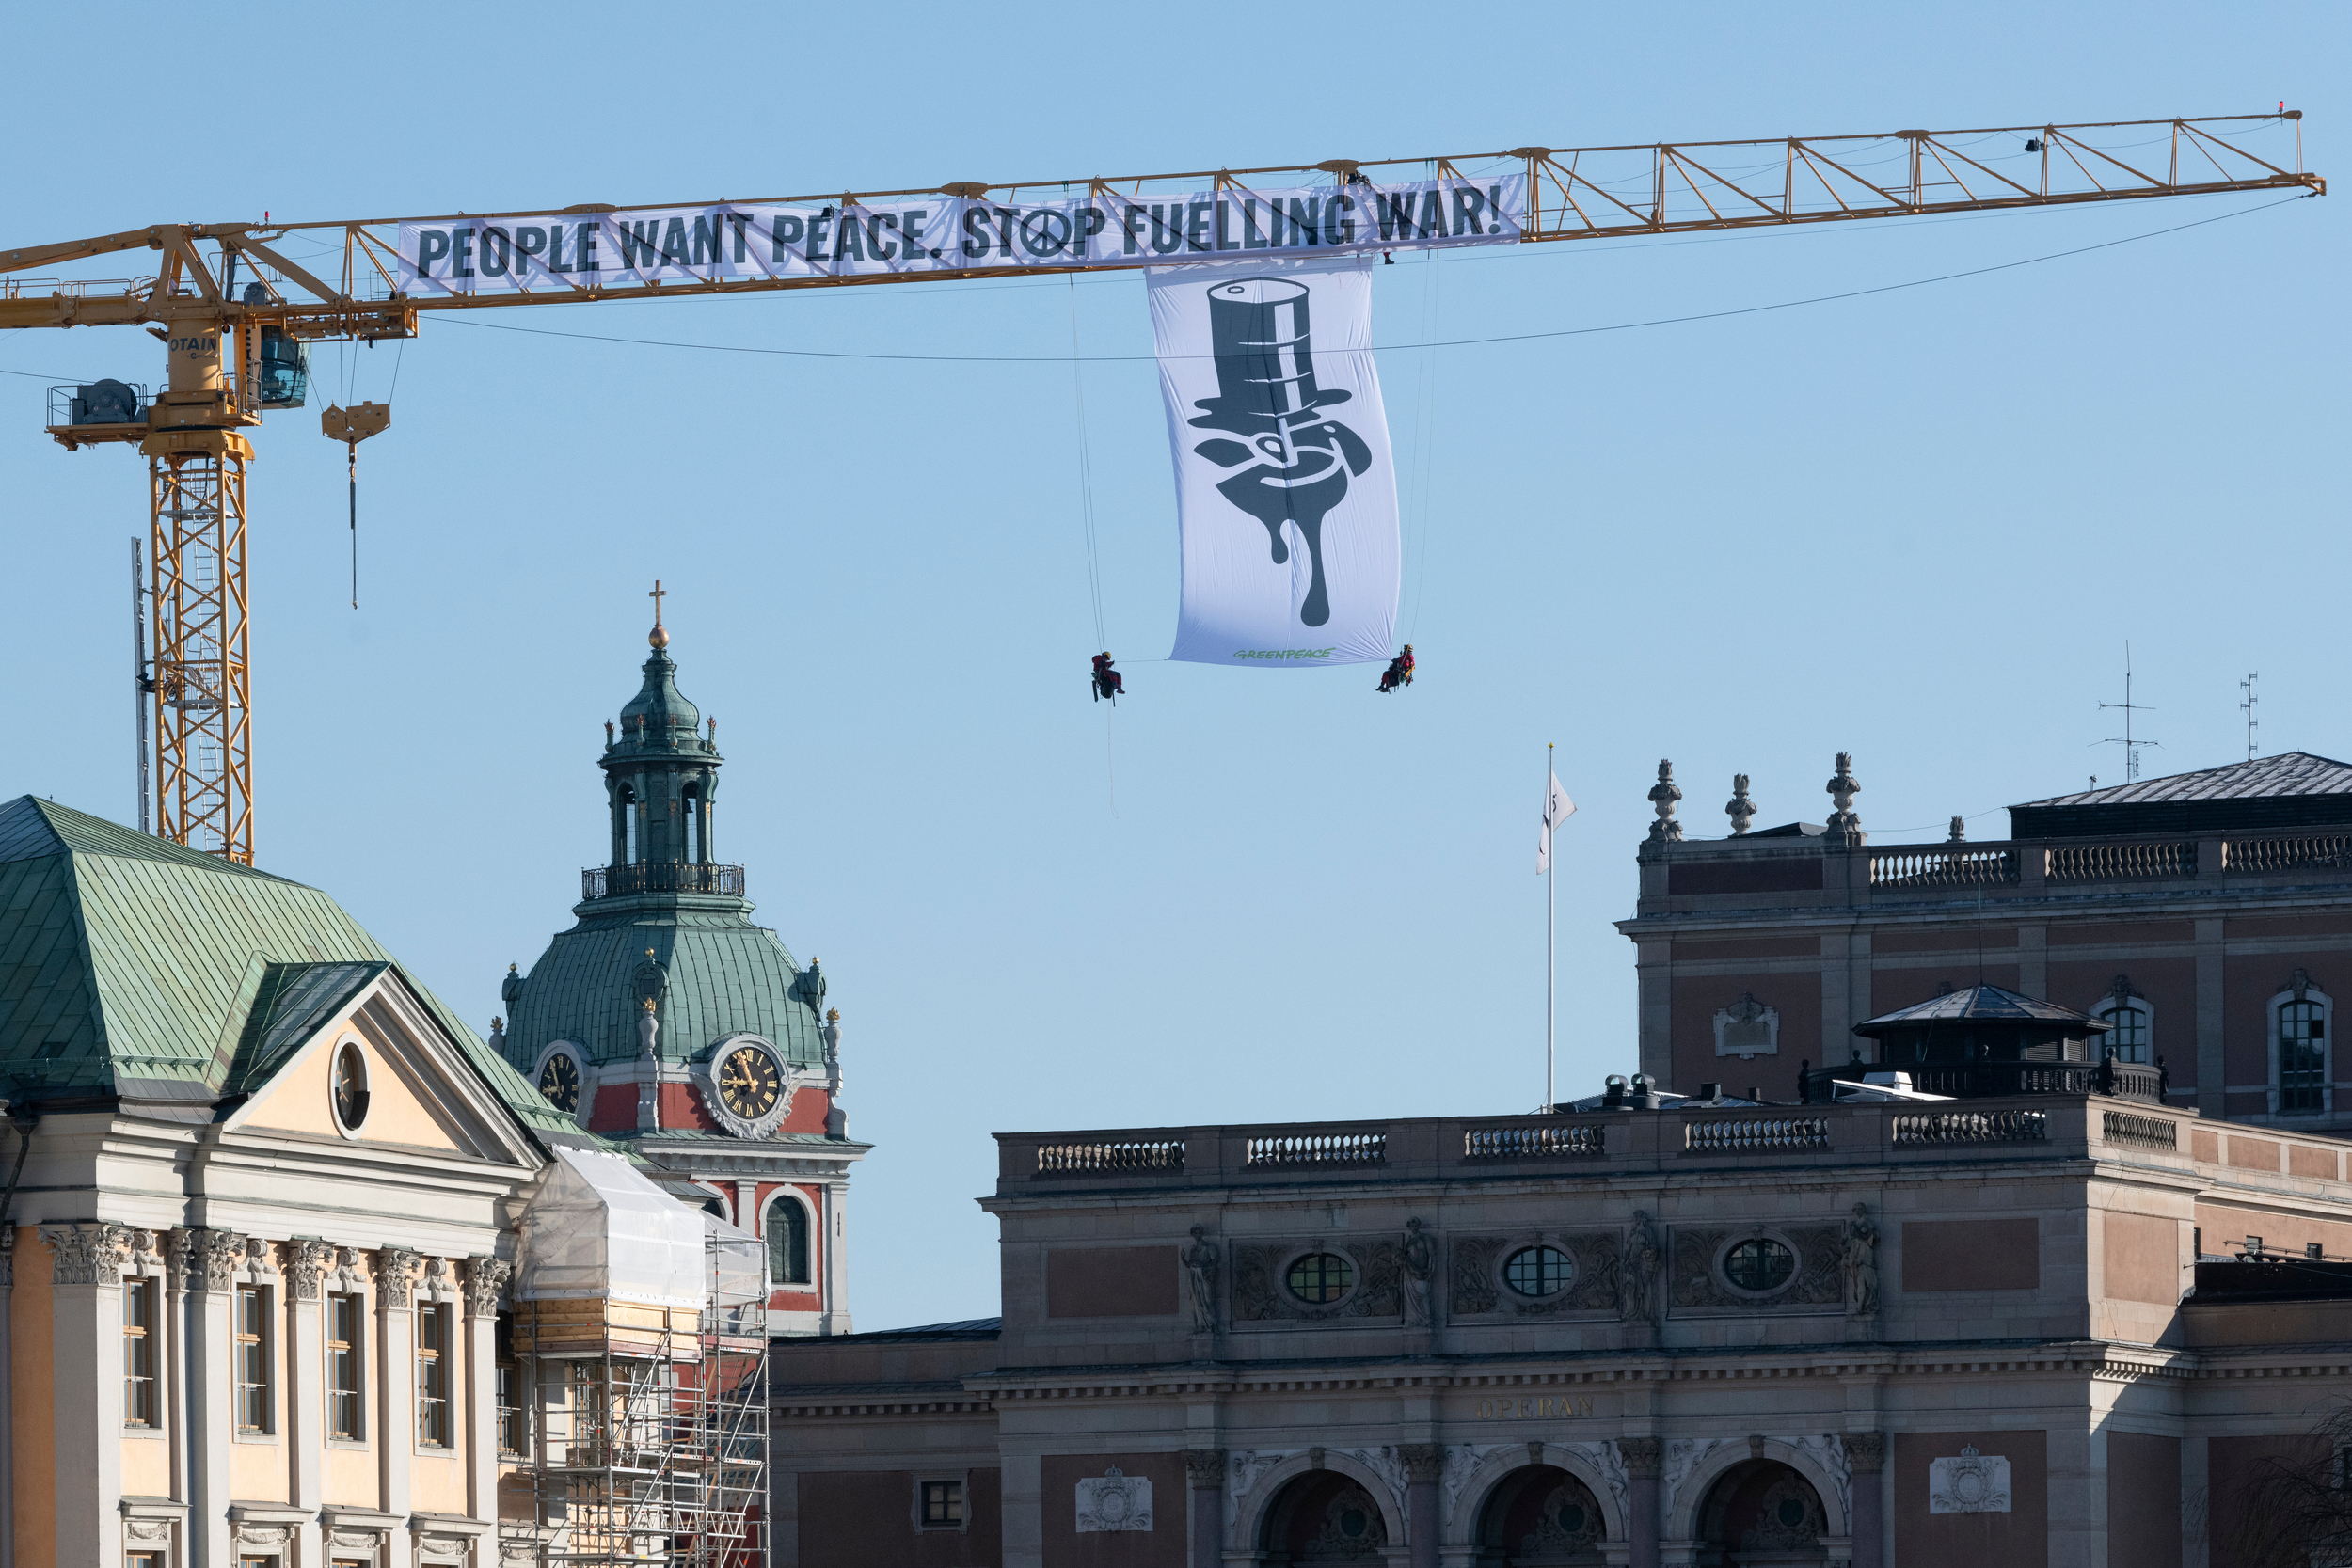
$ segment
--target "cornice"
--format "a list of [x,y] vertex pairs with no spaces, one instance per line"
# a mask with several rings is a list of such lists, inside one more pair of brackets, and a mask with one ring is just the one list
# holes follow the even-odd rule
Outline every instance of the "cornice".
[[1979,925],[2061,912],[2072,917],[2107,913],[2144,918],[2151,909],[2162,908],[2184,919],[2204,914],[2288,911],[2341,912],[2352,888],[2343,884],[2305,884],[2293,887],[2238,890],[2217,887],[2076,895],[2006,895],[1979,904],[1974,900],[1910,900],[1842,905],[1772,905],[1701,911],[1651,911],[1612,923],[1629,940],[1649,940],[1669,933],[1722,931],[1755,936],[1758,927],[1851,928],[1856,926]]
[[1488,1394],[1502,1388],[1596,1390],[1672,1384],[1906,1378],[1936,1380],[2068,1376],[2106,1384],[2158,1382],[2173,1385],[2255,1378],[2352,1376],[2352,1343],[2262,1350],[2199,1351],[2106,1341],[2076,1340],[2039,1344],[1859,1346],[1761,1355],[1753,1346],[1633,1355],[1588,1352],[1596,1364],[1425,1367],[1366,1365],[1173,1366],[1082,1369],[1007,1369],[964,1379],[968,1401],[944,1400],[929,1391],[900,1399],[863,1387],[851,1398],[823,1399],[804,1390],[776,1401],[778,1413],[911,1414],[950,1409],[973,1411],[1017,1403],[1074,1399],[1110,1401],[1463,1390]]

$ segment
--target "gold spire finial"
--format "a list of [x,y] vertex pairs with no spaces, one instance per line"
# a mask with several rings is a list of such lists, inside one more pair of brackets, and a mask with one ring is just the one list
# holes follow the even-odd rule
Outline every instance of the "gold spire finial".
[[656,620],[648,639],[650,645],[657,650],[665,649],[671,640],[661,621],[661,601],[667,592],[661,587],[660,579],[657,579],[654,588],[647,595],[655,601]]

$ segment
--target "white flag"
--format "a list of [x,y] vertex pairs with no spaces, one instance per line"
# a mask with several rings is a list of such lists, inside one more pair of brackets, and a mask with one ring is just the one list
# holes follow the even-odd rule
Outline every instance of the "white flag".
[[1253,262],[1151,268],[1146,277],[1177,480],[1182,566],[1181,607],[1172,658],[1263,669],[1386,661],[1392,656],[1401,557],[1395,477],[1370,337],[1371,258],[1310,262],[1275,257]]
[[1576,807],[1554,774],[1549,776],[1546,801],[1544,805],[1536,867],[1539,876],[1550,869],[1552,833],[1555,827],[1575,812]]

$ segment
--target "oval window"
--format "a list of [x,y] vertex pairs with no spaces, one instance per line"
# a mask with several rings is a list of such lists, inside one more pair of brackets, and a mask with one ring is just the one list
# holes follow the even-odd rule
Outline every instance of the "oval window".
[[1574,1278],[1574,1263],[1566,1255],[1552,1246],[1526,1247],[1511,1255],[1504,1266],[1504,1279],[1513,1291],[1524,1296],[1542,1298],[1555,1295],[1565,1290]]
[[1740,1289],[1757,1292],[1774,1291],[1788,1282],[1794,1274],[1795,1259],[1789,1247],[1771,1238],[1754,1238],[1737,1243],[1724,1258],[1724,1272],[1731,1283]]
[[357,1132],[364,1121],[368,1111],[369,1098],[364,1053],[356,1041],[345,1041],[337,1052],[333,1078],[333,1101],[338,1121],[345,1132]]
[[1353,1286],[1353,1268],[1346,1259],[1329,1253],[1312,1253],[1299,1258],[1291,1264],[1286,1275],[1286,1284],[1291,1292],[1300,1300],[1311,1305],[1325,1305],[1340,1300]]

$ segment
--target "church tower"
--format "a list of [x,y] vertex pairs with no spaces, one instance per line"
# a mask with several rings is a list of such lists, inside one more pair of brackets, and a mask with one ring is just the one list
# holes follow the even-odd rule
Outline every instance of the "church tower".
[[656,583],[656,618],[640,691],[608,723],[601,759],[609,819],[606,863],[584,870],[575,926],[556,935],[526,976],[512,965],[501,990],[508,1011],[490,1041],[558,1109],[590,1131],[633,1147],[663,1186],[769,1243],[771,1332],[830,1335],[850,1332],[844,1253],[849,1167],[870,1147],[848,1140],[841,1098],[839,1012],[825,1008],[826,981],[815,959],[803,969],[771,930],[752,923],[743,867],[717,859],[715,800],[723,762],[710,721],[678,689]]

